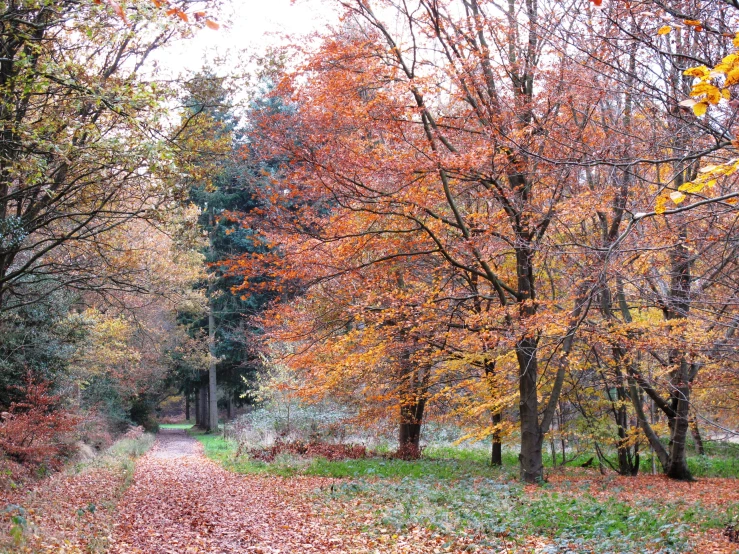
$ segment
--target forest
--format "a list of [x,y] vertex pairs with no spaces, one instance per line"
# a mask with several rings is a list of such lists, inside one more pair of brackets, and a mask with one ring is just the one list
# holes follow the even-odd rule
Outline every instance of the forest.
[[[726,0],[298,0],[324,18],[309,34],[287,34],[229,56],[196,57],[197,42],[226,43],[246,22],[228,14],[234,0],[12,0],[0,2],[0,553],[331,552],[341,553],[520,552],[739,552],[739,155],[739,2]],[[193,50],[186,69],[175,68],[173,53]]]

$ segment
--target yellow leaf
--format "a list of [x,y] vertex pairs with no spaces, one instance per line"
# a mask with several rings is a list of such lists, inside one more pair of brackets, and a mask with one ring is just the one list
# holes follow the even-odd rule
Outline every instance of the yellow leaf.
[[712,104],[717,104],[721,98],[721,92],[717,87],[705,81],[702,81],[693,86],[691,92],[691,96],[696,97],[696,96],[705,95],[705,101],[706,101]]
[[689,68],[684,71],[684,75],[697,77],[699,78],[703,78],[708,76],[710,72],[705,65]]
[[695,114],[695,115],[699,117],[704,115],[707,111],[708,106],[708,102],[702,101],[697,103],[693,106],[693,110]]
[[665,212],[666,208],[666,203],[668,198],[665,196],[660,196],[656,199],[655,206],[655,213],[658,214],[662,214]]
[[[705,184],[698,182],[688,182],[678,187],[678,191],[690,193],[695,193],[699,192],[704,188]],[[713,182],[715,183],[715,179]]]
[[729,89],[725,88],[721,90],[722,97],[727,100],[729,100],[731,97]]
[[657,31],[658,36],[659,35],[665,35],[670,33],[672,29],[672,27],[667,25],[662,27]]
[[669,196],[670,199],[676,204],[680,204],[686,197],[686,195],[680,192],[672,192]]
[[726,80],[724,84],[726,87],[734,85],[739,83],[739,68],[733,68],[727,72]]

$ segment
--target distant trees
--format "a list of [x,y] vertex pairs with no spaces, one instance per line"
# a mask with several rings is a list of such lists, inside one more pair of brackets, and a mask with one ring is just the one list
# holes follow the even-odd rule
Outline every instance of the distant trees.
[[[187,85],[181,140],[190,156],[178,162],[185,171],[184,185],[190,190],[188,200],[199,210],[198,229],[203,239],[201,246],[208,275],[198,286],[207,299],[207,311],[186,324],[191,335],[207,335],[209,352],[207,379],[205,373],[200,373],[181,382],[185,391],[195,390],[196,418],[198,424],[209,429],[217,429],[217,406],[221,401],[230,417],[233,406],[242,404],[245,394],[255,381],[256,372],[261,366],[258,343],[260,330],[252,321],[274,295],[268,282],[255,275],[251,279],[260,286],[247,295],[234,289],[243,282],[243,277],[230,275],[228,261],[235,257],[247,258],[267,251],[262,239],[253,230],[241,225],[241,219],[259,210],[260,204],[256,192],[270,170],[270,161],[255,159],[250,150],[251,135],[248,125],[240,125],[230,98],[225,80],[206,71],[194,77]],[[217,383],[224,395],[220,399],[216,383],[217,374]]]

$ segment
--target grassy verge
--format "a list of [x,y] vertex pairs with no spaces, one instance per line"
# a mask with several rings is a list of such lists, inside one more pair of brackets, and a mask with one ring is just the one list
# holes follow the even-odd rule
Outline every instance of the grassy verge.
[[283,476],[305,475],[338,478],[372,477],[381,478],[414,478],[427,477],[439,479],[455,479],[472,476],[489,477],[492,470],[497,474],[500,470],[493,470],[477,452],[458,450],[456,457],[446,456],[443,449],[433,451],[419,460],[408,461],[379,457],[351,460],[340,460],[330,461],[323,458],[305,458],[288,455],[280,455],[271,463],[251,459],[247,456],[235,457],[237,445],[233,440],[225,440],[219,435],[210,435],[198,430],[187,431],[204,445],[204,455],[218,462],[230,471],[246,474],[267,474]]
[[167,424],[159,424],[159,428],[162,429],[182,429],[187,430],[193,427],[193,423],[189,423],[185,422],[187,423]]
[[[425,449],[422,459],[415,461],[406,461],[380,457],[352,460],[329,461],[322,458],[306,459],[287,455],[279,456],[271,463],[250,459],[247,455],[236,458],[237,444],[232,440],[224,440],[221,435],[210,435],[186,425],[161,426],[167,428],[184,428],[203,444],[206,456],[221,463],[225,468],[238,473],[253,473],[289,476],[298,474],[339,478],[365,477],[396,478],[431,476],[442,479],[452,479],[470,476],[489,477],[501,474],[512,477],[518,474],[518,462],[516,453],[504,449],[502,468],[490,468],[489,453],[482,449],[474,449],[445,446],[431,446]],[[709,477],[739,478],[739,444],[712,444],[706,456],[688,456],[688,464],[697,478]],[[651,474],[651,459],[646,456],[641,461],[641,473]],[[570,466],[577,467],[588,460],[589,455],[582,455],[571,462]],[[545,466],[552,467],[551,461],[547,454],[544,459]]]

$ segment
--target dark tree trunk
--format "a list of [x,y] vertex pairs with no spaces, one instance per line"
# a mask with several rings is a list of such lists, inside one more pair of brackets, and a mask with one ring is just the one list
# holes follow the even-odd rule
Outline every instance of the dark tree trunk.
[[400,413],[399,436],[399,445],[397,456],[404,459],[419,459],[421,452],[420,448],[421,426],[425,404],[425,400],[419,398],[417,401],[408,403],[401,404]]
[[688,364],[683,357],[680,363],[677,379],[675,383],[677,400],[675,411],[675,416],[672,421],[672,429],[670,445],[670,462],[666,474],[672,478],[682,480],[692,480],[692,476],[687,464],[686,454],[687,436],[689,428],[689,396],[690,392],[688,382]]
[[198,426],[203,429],[207,429],[209,422],[209,409],[208,386],[207,380],[200,383],[198,390],[199,400],[199,410],[198,412],[200,421]]
[[516,350],[519,368],[519,377],[521,441],[521,450],[519,456],[521,479],[526,482],[533,483],[542,481],[544,476],[542,456],[543,436],[538,416],[537,375],[536,340],[532,337],[526,337],[518,342]]
[[200,399],[199,390],[195,390],[193,394],[194,401],[194,405],[195,425],[200,428],[201,422]]
[[416,459],[420,456],[420,435],[421,425],[418,423],[401,423],[399,426],[399,454],[401,458]]
[[233,394],[229,393],[227,397],[227,406],[226,404],[227,412],[227,419],[229,422],[232,418],[232,406]]
[[[671,437],[669,449],[669,462],[666,474],[672,478],[682,480],[692,480],[692,476],[688,467],[686,457],[687,436],[689,428],[691,366],[688,362],[683,352],[673,351],[670,355],[670,362],[677,366],[671,376],[672,390],[670,400],[673,413],[669,421],[671,432]],[[691,281],[690,268],[691,262],[688,250],[684,243],[687,234],[683,230],[680,234],[681,243],[675,247],[671,258],[671,275],[670,292],[667,309],[667,319],[674,319],[686,318],[690,309],[690,293]]]
[[[491,464],[494,466],[502,466],[502,446],[500,432],[497,430],[493,432],[492,443]],[[502,420],[502,416],[500,412],[492,413],[492,421],[494,426],[499,426]]]
[[[208,340],[209,348],[208,392],[209,406],[206,419],[207,423],[206,427],[209,432],[218,432],[218,426],[217,387],[217,365],[215,336],[216,330],[213,302],[211,297],[209,308],[208,326],[209,330]],[[209,287],[209,296],[212,296],[212,288]]]
[[703,442],[697,422],[697,421],[694,417],[690,422],[690,428],[694,441],[697,453],[702,456],[705,455],[705,451]]
[[189,393],[185,393],[185,405],[186,417],[186,421],[189,422],[190,418],[190,397]]

